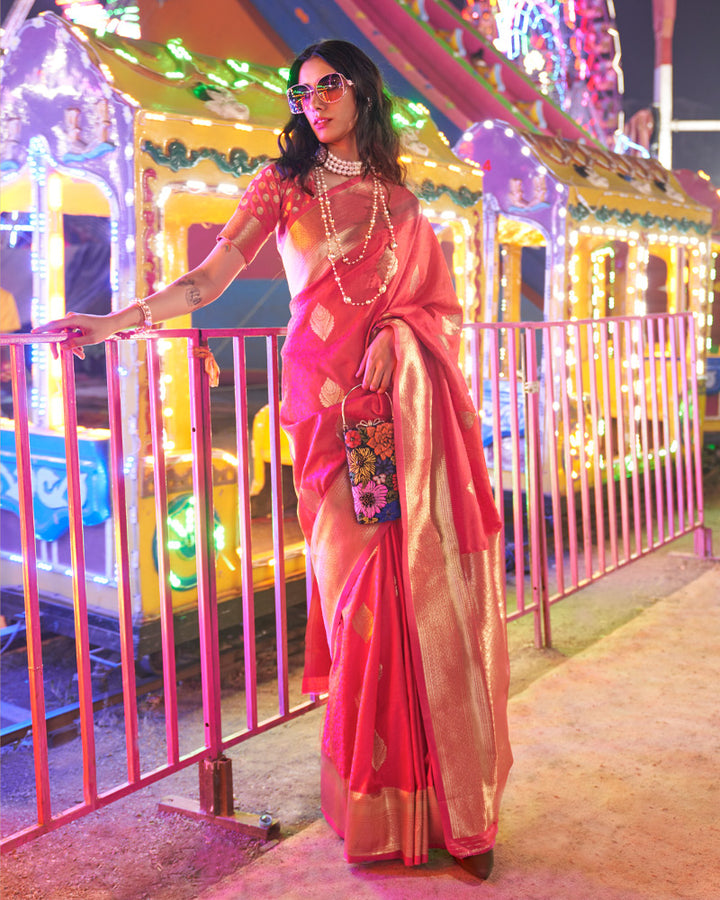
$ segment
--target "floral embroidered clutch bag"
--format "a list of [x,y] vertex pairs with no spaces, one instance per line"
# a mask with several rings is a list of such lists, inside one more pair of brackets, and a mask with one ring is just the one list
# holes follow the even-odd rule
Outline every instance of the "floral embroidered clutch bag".
[[[372,524],[391,521],[401,517],[396,466],[393,420],[379,418],[348,425],[345,416],[345,399],[358,385],[345,396],[342,405],[343,433],[355,513],[359,524]],[[387,394],[389,403],[392,411],[391,399]]]

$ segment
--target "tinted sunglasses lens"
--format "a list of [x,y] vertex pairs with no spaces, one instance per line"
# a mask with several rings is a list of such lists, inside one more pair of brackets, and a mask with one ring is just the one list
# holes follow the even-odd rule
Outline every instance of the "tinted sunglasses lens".
[[312,94],[312,89],[305,85],[294,85],[286,91],[291,112],[295,114],[299,114],[303,112],[303,103]]
[[321,78],[318,82],[316,88],[318,94],[323,101],[332,103],[341,99],[345,92],[345,83],[343,77],[338,73],[331,73]]

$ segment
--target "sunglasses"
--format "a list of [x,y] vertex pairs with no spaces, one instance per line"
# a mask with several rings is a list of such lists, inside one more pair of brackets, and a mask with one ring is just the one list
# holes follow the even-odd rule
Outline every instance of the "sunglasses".
[[334,103],[340,100],[345,94],[348,87],[354,83],[339,73],[329,73],[319,79],[315,85],[307,84],[300,84],[294,85],[287,90],[287,96],[290,109],[293,114],[303,114],[306,105],[315,93],[323,103]]

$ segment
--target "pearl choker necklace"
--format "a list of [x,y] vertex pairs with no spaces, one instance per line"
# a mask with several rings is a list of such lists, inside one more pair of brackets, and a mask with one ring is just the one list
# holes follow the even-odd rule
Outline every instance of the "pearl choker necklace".
[[361,175],[365,166],[362,161],[352,161],[344,160],[334,155],[330,150],[326,148],[326,155],[324,160],[321,164],[323,168],[332,173],[343,176],[351,177]]

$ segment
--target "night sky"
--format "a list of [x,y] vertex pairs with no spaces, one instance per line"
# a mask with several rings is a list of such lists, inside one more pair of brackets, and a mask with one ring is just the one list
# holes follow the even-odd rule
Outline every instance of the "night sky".
[[[720,0],[678,0],[673,46],[674,64],[674,119],[720,119]],[[652,105],[654,71],[654,37],[652,27],[652,0],[615,0],[617,24],[620,33],[625,79],[625,112],[628,117],[639,109]],[[673,168],[704,169],[711,177],[716,186],[720,187],[720,133],[675,133],[673,140]]]
[[[678,0],[674,42],[674,118],[679,119],[720,119],[720,0]],[[621,41],[625,79],[625,110],[627,118],[641,108],[651,106],[653,97],[654,39],[652,25],[652,0],[614,0]],[[680,133],[673,136],[674,168],[705,169],[716,185],[720,187],[720,134]],[[55,7],[54,0],[36,0],[31,14]],[[3,20],[12,0],[0,0]]]

